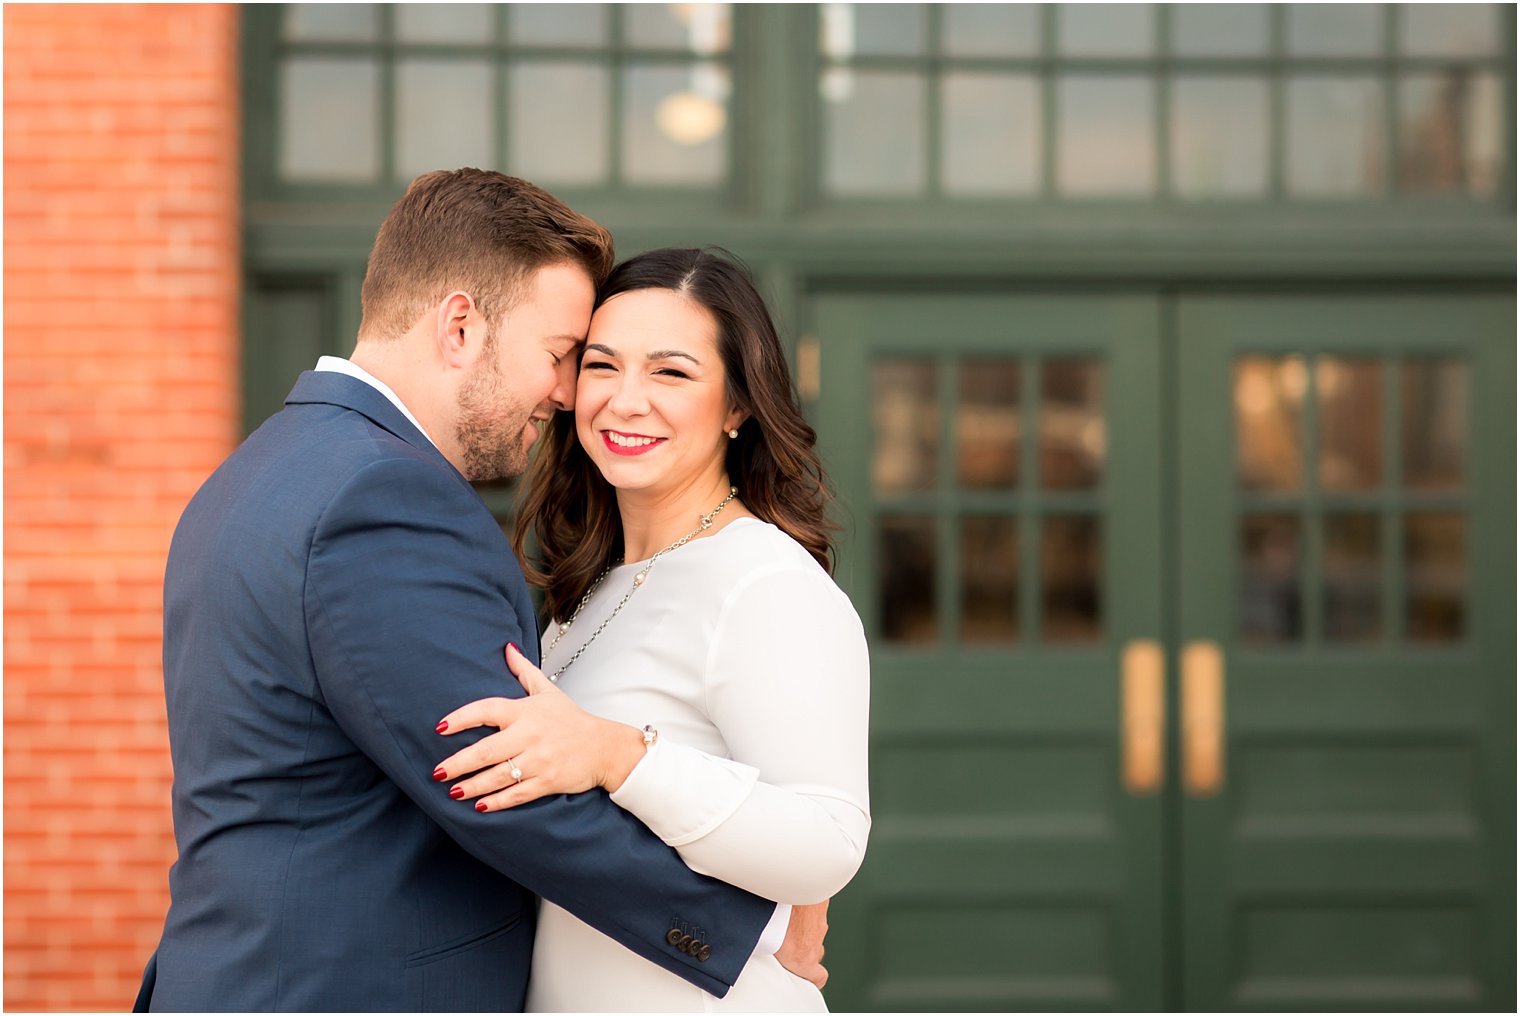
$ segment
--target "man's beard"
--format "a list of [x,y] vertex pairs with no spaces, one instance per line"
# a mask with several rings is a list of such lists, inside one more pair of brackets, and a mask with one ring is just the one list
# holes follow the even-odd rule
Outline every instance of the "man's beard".
[[531,408],[520,406],[506,394],[495,359],[492,343],[488,343],[471,377],[463,384],[458,395],[459,417],[456,435],[462,453],[464,477],[474,483],[516,478],[527,466],[528,450],[523,444],[522,434],[531,417]]

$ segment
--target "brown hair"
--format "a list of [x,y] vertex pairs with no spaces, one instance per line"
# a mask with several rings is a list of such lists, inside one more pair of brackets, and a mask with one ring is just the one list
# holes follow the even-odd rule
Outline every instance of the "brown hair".
[[[724,251],[709,249],[657,249],[618,264],[598,292],[597,307],[623,292],[662,288],[679,293],[706,309],[717,322],[717,344],[725,372],[728,399],[749,415],[726,450],[726,465],[730,480],[750,512],[796,539],[826,570],[833,571],[832,526],[825,511],[832,496],[815,450],[816,434],[804,419],[782,348],[770,316],[747,271]],[[529,471],[513,541],[530,581],[545,589],[545,612],[552,618],[566,618],[600,573],[623,554],[622,531],[614,493],[579,443],[572,413],[559,413],[547,427]],[[534,535],[540,553],[536,568],[525,552],[528,534]]]
[[468,169],[429,172],[415,178],[382,224],[371,251],[361,293],[363,312],[359,338],[386,341],[403,335],[425,310],[456,289],[469,293],[486,321],[493,324],[519,300],[523,283],[542,266],[565,263],[579,265],[598,286],[605,279],[614,259],[611,233],[530,182],[493,171]]

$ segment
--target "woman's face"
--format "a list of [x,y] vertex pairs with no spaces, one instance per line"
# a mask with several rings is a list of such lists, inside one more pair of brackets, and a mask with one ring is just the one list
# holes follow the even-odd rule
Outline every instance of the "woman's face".
[[593,316],[577,385],[576,420],[578,438],[605,478],[617,489],[658,495],[716,483],[722,471],[729,429],[738,426],[743,416],[728,402],[724,369],[717,349],[717,324],[707,309],[668,289],[627,291],[608,300]]

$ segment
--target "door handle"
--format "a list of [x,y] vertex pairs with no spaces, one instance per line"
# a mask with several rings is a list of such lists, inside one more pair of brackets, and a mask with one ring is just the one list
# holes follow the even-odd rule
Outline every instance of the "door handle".
[[1194,641],[1184,648],[1181,663],[1183,782],[1186,793],[1193,797],[1211,797],[1221,792],[1224,779],[1225,676],[1223,654],[1218,644],[1211,641]]
[[1126,790],[1133,795],[1149,795],[1159,791],[1164,780],[1165,704],[1164,656],[1160,643],[1154,640],[1133,640],[1125,646],[1122,656],[1122,737],[1123,780]]

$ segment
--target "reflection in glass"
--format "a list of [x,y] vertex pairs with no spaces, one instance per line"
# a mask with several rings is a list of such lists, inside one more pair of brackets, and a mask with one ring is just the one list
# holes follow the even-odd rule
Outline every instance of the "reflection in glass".
[[1361,196],[1379,193],[1384,185],[1384,152],[1383,93],[1378,79],[1371,77],[1325,77],[1290,78],[1287,87],[1287,186],[1293,194],[1308,196]]
[[511,102],[509,142],[510,173],[527,178],[557,184],[595,185],[607,182],[609,162],[608,70],[598,64],[514,61],[509,68],[509,91]]
[[1097,486],[1101,479],[1106,451],[1106,421],[1104,409],[1103,374],[1100,362],[1091,358],[1054,358],[1044,361],[1040,380],[1041,396],[1039,427],[1041,487],[1052,490],[1084,489]]
[[1328,514],[1324,519],[1323,609],[1326,640],[1341,642],[1375,640],[1382,635],[1381,590],[1381,548],[1378,516],[1370,513]]
[[1041,561],[1042,633],[1044,641],[1064,643],[1097,641],[1101,636],[1101,595],[1102,551],[1099,519],[1092,515],[1047,516],[1042,523]]
[[1464,635],[1467,579],[1465,517],[1454,513],[1419,513],[1406,516],[1404,537],[1406,592],[1406,634],[1410,640],[1428,642],[1459,641]]
[[496,17],[495,11],[490,5],[474,4],[409,4],[397,4],[392,7],[395,37],[400,41],[414,43],[451,42],[481,43],[494,41]]
[[916,55],[924,53],[927,34],[925,5],[916,3],[822,4],[820,15],[820,47],[823,54],[834,59],[847,60],[857,56]]
[[289,4],[284,7],[283,36],[288,41],[375,41],[378,37],[378,13],[376,4]]
[[1395,7],[1399,28],[1399,49],[1403,54],[1415,56],[1486,56],[1498,53],[1500,38],[1497,4],[1454,4],[1399,4]]
[[713,55],[728,49],[730,41],[730,5],[709,3],[677,4],[634,3],[623,6],[624,34],[629,47],[643,49],[671,49],[686,50],[702,55]]
[[1268,183],[1268,94],[1265,80],[1253,78],[1177,77],[1172,87],[1172,115],[1171,150],[1173,187],[1179,195],[1190,198],[1263,196]]
[[940,6],[941,22],[941,49],[946,55],[957,56],[1020,57],[1038,55],[1041,43],[1040,4],[991,4],[951,3]]
[[1173,54],[1186,56],[1266,56],[1268,37],[1267,5],[1250,3],[1232,4],[1187,3],[1170,5],[1168,9],[1171,17],[1171,46]]
[[[395,167],[399,178],[408,179],[441,166],[492,166],[496,161],[495,69],[487,62],[452,59],[399,60],[396,67],[396,98]],[[448,116],[439,116],[439,110],[448,110]]]
[[936,544],[935,521],[932,516],[883,515],[878,520],[879,613],[882,637],[893,642],[908,643],[936,642],[939,634],[936,610]]
[[1319,482],[1325,490],[1368,490],[1378,487],[1382,476],[1383,409],[1381,365],[1374,360],[1319,357],[1315,366],[1320,432]]
[[1381,5],[1363,4],[1288,4],[1287,49],[1289,54],[1297,56],[1336,56],[1373,55],[1379,52],[1381,41]]
[[873,462],[873,488],[879,494],[931,489],[935,486],[940,435],[936,365],[930,360],[880,360],[873,364],[873,404],[874,422]]
[[280,175],[287,180],[331,181],[373,181],[380,175],[378,92],[378,63],[369,59],[291,57],[280,66]]
[[1400,189],[1408,191],[1465,193],[1482,196],[1493,195],[1500,170],[1503,126],[1501,121],[1502,89],[1498,76],[1457,67],[1440,74],[1419,74],[1400,77],[1398,96],[1398,146],[1397,161]]
[[949,194],[1033,194],[1039,189],[1041,160],[1041,106],[1038,79],[1033,77],[974,73],[946,73],[941,80],[941,183]]
[[960,545],[962,594],[961,637],[963,641],[1013,643],[1017,638],[1018,596],[1017,530],[1016,519],[1005,516],[966,516],[961,519]]
[[923,190],[926,177],[923,154],[926,141],[924,79],[918,73],[864,72],[846,68],[825,69],[820,82],[824,111],[825,157],[824,180],[831,193],[851,195],[916,193]]
[[513,3],[508,9],[508,34],[511,42],[520,45],[576,47],[599,47],[608,42],[606,4],[539,3],[529,4]]
[[1244,490],[1298,491],[1302,485],[1302,411],[1307,379],[1303,357],[1239,357],[1234,369],[1234,395],[1238,482]]
[[965,360],[959,366],[959,391],[956,406],[957,480],[961,487],[972,489],[1013,488],[1018,480],[1021,427],[1020,402],[1020,366],[1017,361],[1006,359]]
[[1057,24],[1057,49],[1060,56],[1149,56],[1155,51],[1154,35],[1155,15],[1151,4],[1084,4],[1056,4]]
[[1151,193],[1155,186],[1156,160],[1154,118],[1154,79],[1136,76],[1111,76],[1103,77],[1067,77],[1059,80],[1057,88],[1057,186],[1065,195],[1134,195]]
[[623,69],[622,166],[624,181],[636,184],[715,184],[727,174],[727,106],[729,84],[727,68],[712,63],[682,66],[630,66]]
[[1457,359],[1411,359],[1403,362],[1401,370],[1402,448],[1403,485],[1413,490],[1456,490],[1465,485],[1469,438],[1469,370],[1467,364]]
[[1240,521],[1240,597],[1239,610],[1240,632],[1243,641],[1258,643],[1288,642],[1298,639],[1302,631],[1302,603],[1300,589],[1300,526],[1298,518],[1292,515],[1244,515]]

